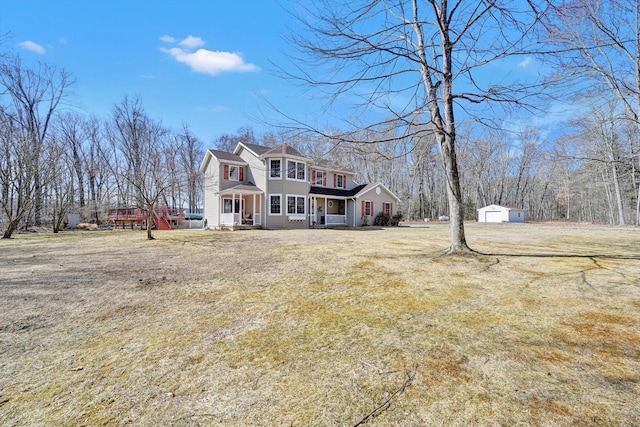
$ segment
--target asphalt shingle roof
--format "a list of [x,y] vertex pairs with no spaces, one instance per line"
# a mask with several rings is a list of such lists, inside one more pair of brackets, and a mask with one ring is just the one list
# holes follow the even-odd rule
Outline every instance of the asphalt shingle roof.
[[311,186],[309,193],[312,194],[332,196],[339,197],[352,197],[359,193],[361,190],[367,186],[367,184],[362,184],[350,190],[339,189],[333,188],[328,188],[313,186]]

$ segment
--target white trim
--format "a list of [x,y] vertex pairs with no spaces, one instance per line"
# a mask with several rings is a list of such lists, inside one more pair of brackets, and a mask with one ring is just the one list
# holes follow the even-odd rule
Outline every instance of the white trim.
[[392,192],[383,184],[382,183],[378,183],[363,191],[361,191],[353,197],[358,198],[360,198],[370,191],[376,189],[374,188],[380,187],[384,189],[389,195],[395,199],[397,203],[400,203],[400,198],[398,197]]
[[[267,211],[269,216],[282,216],[283,214],[283,205],[282,194],[280,193],[271,193],[270,195],[269,193],[266,201],[267,203]],[[271,210],[271,197],[272,197],[277,195],[280,199],[280,213],[272,213]]]
[[238,155],[239,147],[241,146],[252,154],[256,157],[259,157],[259,155],[252,150],[242,142],[238,142],[233,152],[233,154]]
[[[240,166],[229,164],[228,171],[228,177],[227,181],[230,181],[239,182],[240,170]],[[235,168],[236,172],[236,176],[234,179],[232,176],[232,168]],[[224,168],[224,163],[223,165],[223,170]],[[223,179],[224,181],[224,177],[223,175]],[[224,170],[223,173],[224,175]]]
[[[267,164],[267,179],[270,180],[282,180],[283,178],[284,167],[283,166],[283,159],[281,158],[268,158],[267,160],[266,158]],[[274,160],[280,161],[280,176],[278,177],[272,177],[271,174],[271,161],[275,161]]]
[[[291,216],[297,216],[301,215],[306,216],[307,210],[307,198],[309,198],[305,195],[297,194],[286,194],[285,202],[286,208],[286,214],[288,217]],[[289,213],[288,210],[289,205],[288,204],[288,198],[290,197],[294,197],[296,198],[295,203],[296,201],[296,212],[294,213]],[[303,198],[304,200],[304,212],[302,213],[298,213],[297,211],[298,203],[297,205],[298,200],[297,199],[299,198]]]
[[[285,179],[290,181],[305,182],[307,181],[307,163],[302,161],[292,160],[289,158],[285,158],[286,168],[285,175]],[[291,162],[295,163],[296,167],[295,168],[296,173],[295,174],[296,178],[290,178],[289,175],[289,162]],[[304,166],[304,178],[302,179],[298,179],[297,176],[298,164],[303,164]]]
[[[318,186],[325,187],[324,181],[325,182],[326,180],[327,172],[323,170],[313,169],[312,170],[312,185],[314,186]],[[321,173],[322,174],[322,178],[320,179],[320,183],[318,183],[317,178],[317,173]]]
[[[362,202],[364,203],[362,215],[363,216],[373,217],[374,215],[374,213],[371,205],[374,202],[371,200],[363,200]],[[369,203],[370,205],[369,204],[370,213],[368,214],[366,214],[366,204]],[[370,223],[369,225],[371,225]]]

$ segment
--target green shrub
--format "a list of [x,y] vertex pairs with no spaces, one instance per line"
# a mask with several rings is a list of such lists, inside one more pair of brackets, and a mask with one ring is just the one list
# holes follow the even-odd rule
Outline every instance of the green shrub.
[[390,217],[389,214],[383,212],[379,212],[376,216],[374,220],[374,225],[377,226],[388,226],[390,221]]

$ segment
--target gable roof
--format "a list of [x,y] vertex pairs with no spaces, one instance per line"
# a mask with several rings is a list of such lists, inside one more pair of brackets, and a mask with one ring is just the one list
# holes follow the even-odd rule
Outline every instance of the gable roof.
[[263,191],[259,189],[256,185],[250,182],[243,182],[233,187],[220,191],[219,195],[230,195],[235,193],[254,194],[263,194]]
[[382,189],[394,198],[398,202],[400,202],[400,199],[382,183],[371,183],[373,184],[368,184],[363,187],[355,196],[356,197],[361,197],[365,194],[372,190],[373,190],[378,187],[382,188]]
[[350,190],[312,186],[310,188],[309,194],[313,194],[320,195],[338,197],[353,198],[357,198],[361,197],[370,191],[378,187],[380,187],[398,202],[400,202],[399,198],[385,186],[381,183],[374,183],[372,184],[362,184],[357,186]]
[[210,149],[206,151],[205,156],[200,166],[200,171],[204,172],[208,165],[210,160],[214,157],[218,160],[241,165],[246,165],[247,163],[240,157],[234,154],[223,151]]
[[262,146],[260,145],[241,142],[239,142],[234,150],[234,154],[237,154],[239,152],[239,148],[242,146],[250,151],[256,156],[260,156],[271,149],[270,147]]
[[209,150],[213,156],[217,158],[218,160],[222,160],[246,164],[246,162],[239,156],[235,154],[226,152],[225,151],[215,150]]
[[495,208],[505,209],[509,211],[524,211],[524,209],[516,207],[510,206],[501,205],[495,204],[491,204],[493,205],[488,205],[482,208],[481,208],[477,210],[492,209],[497,209]]

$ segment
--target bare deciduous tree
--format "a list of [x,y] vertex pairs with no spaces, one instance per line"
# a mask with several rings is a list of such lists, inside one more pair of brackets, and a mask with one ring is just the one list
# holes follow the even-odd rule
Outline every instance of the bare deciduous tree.
[[[347,95],[360,98],[359,120],[369,119],[376,123],[365,127],[369,131],[386,130],[388,123],[403,121],[408,125],[413,124],[416,116],[421,117],[428,126],[428,132],[434,135],[438,144],[445,173],[451,229],[450,253],[468,251],[463,222],[463,199],[456,148],[458,122],[455,115],[462,113],[483,117],[476,108],[488,105],[506,105],[523,104],[535,86],[506,79],[482,79],[478,71],[510,56],[528,52],[527,38],[540,13],[531,2],[505,2],[493,0],[467,1],[432,0],[426,1],[415,0],[345,1],[323,0],[314,3],[315,7],[299,4],[303,12],[298,15],[305,32],[291,37],[301,51],[300,72],[293,77],[312,87],[325,89],[333,103]],[[356,141],[358,135],[343,132],[337,139]],[[389,120],[371,119],[370,111],[385,113]],[[361,142],[383,141],[386,136],[386,132],[379,138]],[[402,139],[411,134],[402,132]],[[418,127],[421,134],[426,127]]]
[[124,202],[134,201],[137,206],[147,209],[147,238],[153,241],[152,228],[155,208],[160,198],[171,183],[167,178],[166,168],[168,155],[172,157],[176,154],[168,142],[167,133],[160,123],[154,121],[148,117],[143,108],[141,100],[137,98],[131,99],[126,97],[114,107],[109,137],[111,141],[113,152],[112,170],[122,189],[128,189],[127,193],[123,194]]
[[26,67],[18,57],[7,57],[0,62],[0,85],[2,89],[0,101],[0,119],[3,125],[2,134],[3,150],[6,156],[3,162],[3,205],[8,224],[3,237],[9,238],[30,209],[33,209],[36,225],[40,225],[44,186],[51,177],[46,175],[50,170],[48,160],[56,160],[47,156],[46,143],[52,119],[60,103],[73,81],[65,71],[59,71],[54,67],[40,62],[36,68]]
[[[618,100],[626,112],[626,116],[640,129],[640,118],[638,112],[640,108],[640,0],[565,0],[554,4],[545,22],[546,34],[549,41],[558,45],[562,53],[554,57],[559,72],[572,82],[588,83],[578,86],[579,94],[591,92],[587,88],[596,86],[592,93],[597,97],[601,95],[603,85]],[[636,190],[636,224],[640,224],[640,185]],[[636,168],[640,168],[640,153],[635,153]]]
[[179,137],[182,143],[180,144],[179,153],[180,164],[183,172],[186,176],[186,189],[188,204],[188,210],[193,213],[197,212],[200,204],[200,200],[198,195],[202,192],[198,190],[202,180],[199,168],[200,163],[204,157],[204,149],[201,141],[192,133],[187,125],[184,125]]

